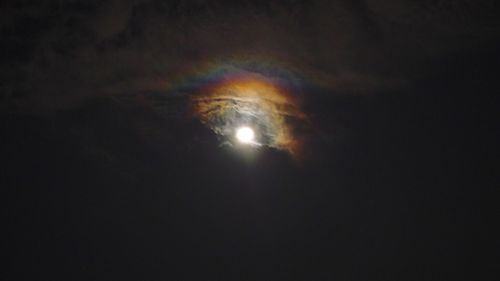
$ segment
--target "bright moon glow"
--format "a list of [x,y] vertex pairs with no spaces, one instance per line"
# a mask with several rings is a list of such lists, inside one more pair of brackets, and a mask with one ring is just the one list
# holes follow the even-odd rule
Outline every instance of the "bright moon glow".
[[253,143],[254,137],[254,132],[251,128],[247,127],[241,127],[237,129],[236,134],[236,138],[237,138],[239,142],[247,144],[252,143]]
[[[190,96],[193,107],[191,107],[193,115],[199,118],[201,122],[210,128],[214,133],[242,146],[250,146],[255,148],[265,146],[289,152],[293,155],[297,155],[301,147],[301,138],[293,132],[304,132],[307,127],[307,117],[300,108],[302,98],[295,90],[295,79],[290,83],[279,75],[275,77],[269,73],[269,77],[260,73],[254,73],[244,67],[240,70],[235,66],[235,73],[227,72],[221,72],[221,77],[214,76],[214,80],[207,80],[207,86],[200,82],[200,87]],[[301,125],[300,130],[295,130],[295,125]],[[205,79],[203,75],[200,79]]]

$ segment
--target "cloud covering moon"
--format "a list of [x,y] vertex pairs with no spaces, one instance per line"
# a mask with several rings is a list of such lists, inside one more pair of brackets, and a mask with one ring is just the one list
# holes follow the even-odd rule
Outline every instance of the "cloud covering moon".
[[69,1],[25,2],[13,1],[2,8],[1,32],[4,64],[0,70],[6,82],[2,84],[3,107],[15,111],[60,109],[75,106],[89,98],[104,96],[138,96],[146,92],[157,92],[168,95],[166,90],[181,77],[188,75],[190,69],[196,69],[210,61],[229,61],[239,56],[263,57],[286,62],[334,94],[367,93],[398,87],[421,76],[424,70],[434,69],[436,56],[448,56],[488,41],[498,35],[499,26],[495,22],[495,1],[426,1],[418,2],[401,0],[363,1],[240,1],[236,4],[207,1],[153,1],[129,0],[125,1]]
[[293,154],[298,152],[300,145],[300,137],[296,132],[296,124],[308,122],[306,115],[301,108],[301,85],[298,79],[290,74],[286,76],[268,66],[264,66],[264,73],[249,69],[243,64],[238,65],[233,63],[230,67],[216,66],[210,69],[199,78],[202,82],[190,82],[196,86],[192,91],[190,99],[193,115],[198,118],[218,135],[230,140],[236,128],[243,126],[252,126],[259,144],[287,151]]

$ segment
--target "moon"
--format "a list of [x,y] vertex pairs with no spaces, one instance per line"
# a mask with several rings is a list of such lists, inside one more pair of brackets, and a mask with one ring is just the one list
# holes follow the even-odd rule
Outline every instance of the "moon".
[[236,130],[236,137],[239,142],[245,144],[250,144],[254,142],[255,135],[254,130],[248,127],[241,127]]

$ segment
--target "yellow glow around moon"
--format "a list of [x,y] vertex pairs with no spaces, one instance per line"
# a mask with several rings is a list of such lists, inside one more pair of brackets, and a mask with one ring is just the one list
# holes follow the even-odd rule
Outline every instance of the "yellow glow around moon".
[[[202,87],[191,96],[192,108],[192,113],[213,130],[216,134],[230,138],[243,145],[264,146],[286,151],[297,156],[301,148],[302,140],[299,135],[295,134],[298,124],[303,125],[307,118],[300,108],[301,100],[299,96],[292,92],[286,85],[258,74],[247,74],[224,78]],[[250,126],[242,126],[242,124],[253,124]],[[241,131],[244,127],[248,128]]]
[[251,128],[247,127],[241,127],[237,129],[236,134],[236,138],[237,138],[239,142],[246,144],[252,143],[254,140],[255,135],[253,130]]

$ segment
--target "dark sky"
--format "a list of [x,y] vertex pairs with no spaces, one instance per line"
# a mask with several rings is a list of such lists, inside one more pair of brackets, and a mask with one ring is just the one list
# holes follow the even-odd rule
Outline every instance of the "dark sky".
[[[499,280],[498,265],[500,258],[499,206],[500,128],[498,124],[500,51],[497,1],[448,0],[228,1],[35,1],[21,0],[0,4],[0,186],[2,202],[2,256],[7,260],[0,271],[1,280]],[[289,83],[301,101],[300,108],[308,118],[304,124],[290,123],[296,138],[303,140],[300,158],[270,146],[240,150],[189,113],[192,93],[203,91],[209,75],[206,65],[248,71]],[[212,83],[221,77],[209,76]]]

